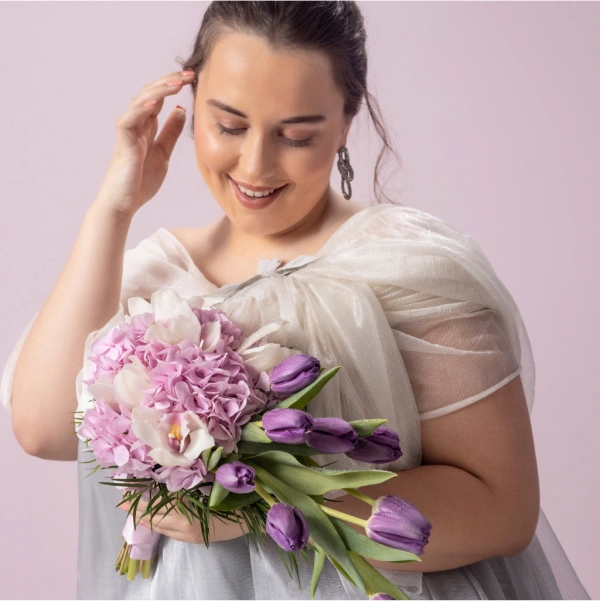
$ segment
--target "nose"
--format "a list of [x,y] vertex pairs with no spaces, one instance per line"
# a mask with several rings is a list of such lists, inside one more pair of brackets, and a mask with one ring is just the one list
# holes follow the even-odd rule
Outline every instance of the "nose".
[[274,175],[277,171],[277,151],[272,140],[265,135],[255,130],[252,134],[249,131],[241,147],[239,159],[239,169],[238,176],[244,181],[257,185],[267,184],[273,181]]

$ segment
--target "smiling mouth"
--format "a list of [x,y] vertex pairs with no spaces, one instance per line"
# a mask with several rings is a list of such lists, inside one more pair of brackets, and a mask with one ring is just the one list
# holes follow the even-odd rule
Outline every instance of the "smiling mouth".
[[228,176],[232,182],[238,189],[241,193],[245,194],[246,197],[250,199],[254,199],[258,200],[262,198],[267,198],[272,195],[274,194],[286,186],[288,184],[285,184],[279,187],[274,188],[270,189],[273,190],[273,191],[266,195],[260,196],[249,196],[241,189],[239,184],[230,176]]

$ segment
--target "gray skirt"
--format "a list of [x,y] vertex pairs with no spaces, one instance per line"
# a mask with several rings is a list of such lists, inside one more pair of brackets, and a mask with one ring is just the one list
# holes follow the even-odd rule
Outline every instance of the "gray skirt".
[[[184,543],[163,535],[160,539],[157,558],[149,578],[130,581],[115,572],[114,562],[123,542],[122,534],[127,512],[115,507],[123,495],[119,488],[98,484],[106,480],[110,470],[99,470],[91,476],[90,464],[78,463],[79,499],[79,536],[77,599],[310,599],[311,562],[298,559],[300,581],[289,576],[275,544],[268,536],[256,548],[250,537],[244,536],[226,541],[212,542],[208,548],[203,544]],[[529,547],[518,556],[491,558],[451,570],[421,573],[381,570],[383,574],[405,592],[410,599],[590,599],[544,516],[542,511],[536,534]],[[339,575],[332,563],[327,558],[314,599],[369,599],[362,592]],[[78,462],[89,460],[90,454],[81,452],[85,446],[80,441]]]

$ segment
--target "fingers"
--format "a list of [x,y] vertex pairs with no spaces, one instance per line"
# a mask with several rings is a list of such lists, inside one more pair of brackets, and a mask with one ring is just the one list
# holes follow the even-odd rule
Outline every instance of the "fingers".
[[[156,512],[152,509],[151,511],[153,515],[152,519],[154,524],[159,524],[164,518],[170,522],[174,514],[178,513],[176,508],[171,510],[167,516],[167,512],[171,506],[166,506],[157,510]],[[141,500],[137,502],[136,511],[136,516],[138,523],[141,519],[144,525],[148,525],[151,518],[150,513],[145,515],[148,505],[148,503]],[[119,505],[123,510],[128,512],[131,506],[129,502]]]
[[193,82],[195,75],[193,72],[176,72],[160,78],[151,84],[145,86],[137,96],[133,98],[128,109],[116,121],[117,129],[131,129],[152,114],[157,115],[160,111],[164,102],[165,97],[176,94],[181,90],[183,86]]
[[185,124],[185,111],[176,108],[171,113],[158,136],[156,137],[155,144],[156,147],[161,149],[168,161],[169,160],[179,137]]
[[141,91],[131,102],[131,106],[142,106],[146,103],[155,100],[161,100],[170,95],[176,94],[181,90],[183,86],[192,82],[195,76],[195,72],[180,72],[170,74],[158,80]]

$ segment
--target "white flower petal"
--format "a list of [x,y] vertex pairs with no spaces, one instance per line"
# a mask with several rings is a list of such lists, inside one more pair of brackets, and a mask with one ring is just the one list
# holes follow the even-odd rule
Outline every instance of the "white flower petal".
[[145,370],[132,363],[124,365],[121,371],[115,376],[113,384],[113,393],[116,401],[131,407],[139,405],[143,397],[142,391],[152,387],[152,385]]
[[240,347],[236,350],[240,355],[247,349],[263,337],[273,332],[280,330],[287,321],[279,322],[274,322],[270,323],[262,327],[247,337]]
[[267,344],[249,349],[242,353],[240,353],[245,363],[250,365],[259,371],[264,371],[268,373],[273,367],[281,362],[292,354],[299,354],[294,349],[290,349],[274,343],[267,343]]
[[153,312],[152,306],[146,299],[139,297],[131,297],[128,301],[128,312],[130,317],[140,314]]
[[189,303],[190,308],[196,308],[202,310],[206,310],[210,309],[210,303],[202,296],[194,296],[187,299],[188,305]]
[[184,453],[185,457],[192,461],[198,458],[203,451],[213,447],[215,443],[214,438],[207,432],[209,431],[201,428],[190,433],[190,441]]
[[191,318],[186,315],[179,314],[173,316],[168,325],[168,329],[181,341],[185,339],[190,339],[194,344],[198,345],[200,340],[201,325],[195,315],[192,313]]
[[148,454],[151,457],[162,466],[171,467],[179,466],[184,467],[191,465],[194,460],[190,460],[182,454],[176,455],[162,448],[156,448],[151,450]]
[[140,370],[145,373],[147,374],[147,370],[146,367],[141,361],[138,357],[132,354],[128,356],[128,360]]
[[204,337],[199,346],[206,352],[213,352],[216,348],[218,342],[221,336],[221,322],[217,321],[215,322],[211,322],[204,325]]
[[96,383],[88,386],[88,390],[90,395],[96,400],[104,402],[112,405],[116,403],[116,399],[114,397],[113,388],[113,384],[104,384],[99,382]]
[[145,338],[149,341],[157,339],[167,343],[174,345],[181,341],[181,340],[168,329],[158,323],[153,323],[155,324],[150,325],[146,331]]
[[182,298],[174,289],[162,289],[152,294],[152,304],[156,318],[161,321],[165,320],[169,320],[175,315],[183,315],[192,321],[196,318],[191,309],[186,299]]
[[162,415],[158,410],[148,407],[134,407],[131,412],[132,418],[132,423],[131,428],[136,437],[143,443],[155,448],[162,448],[162,440],[158,428]]

